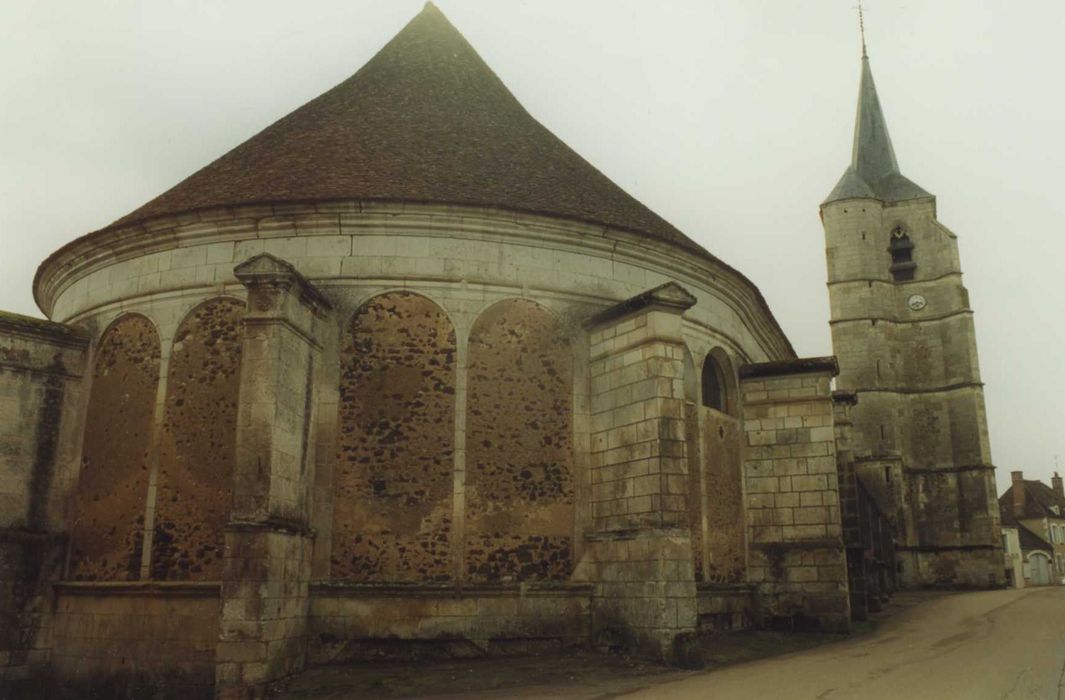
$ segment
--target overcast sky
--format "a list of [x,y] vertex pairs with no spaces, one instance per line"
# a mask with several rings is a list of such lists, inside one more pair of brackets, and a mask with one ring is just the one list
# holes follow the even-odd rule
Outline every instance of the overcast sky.
[[[673,0],[441,0],[437,3],[535,117],[629,192],[757,283],[800,355],[830,354],[824,244],[817,208],[849,163],[860,54],[854,0]],[[126,214],[284,115],[352,74],[422,8],[420,0],[280,2],[0,1],[0,308],[40,316],[30,294],[36,264],[61,245]],[[902,172],[938,197],[939,219],[959,236],[963,269],[976,315],[979,349],[1000,492],[1014,469],[1048,481],[1057,453],[1065,460],[1065,286],[1065,202],[1061,164],[1065,149],[1065,103],[1058,80],[1065,61],[1065,4],[1057,0],[867,0],[866,25],[872,66]]]

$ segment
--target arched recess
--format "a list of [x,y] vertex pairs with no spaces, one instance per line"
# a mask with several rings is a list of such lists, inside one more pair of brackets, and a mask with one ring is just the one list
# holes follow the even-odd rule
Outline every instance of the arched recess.
[[221,577],[224,530],[232,509],[233,473],[242,347],[242,319],[246,310],[243,301],[221,296],[196,306],[179,325],[170,352],[152,544],[152,578],[162,580],[217,580]]
[[728,380],[730,365],[728,358],[720,348],[715,348],[705,358],[702,366],[701,377],[701,394],[703,406],[725,413],[730,413],[729,404],[732,399]]
[[[703,490],[705,497],[703,508],[705,523],[704,575],[707,580],[722,582],[734,582],[743,580],[746,566],[745,523],[741,461],[742,428],[738,419],[737,382],[731,359],[722,348],[716,347],[709,352],[703,364],[703,404],[700,409],[700,425]],[[719,394],[709,402],[706,394],[708,377],[713,374]]]
[[331,577],[339,580],[416,582],[448,580],[451,574],[457,334],[444,311],[427,298],[408,292],[389,292],[372,298],[357,311],[345,333],[340,355],[339,419],[333,512]]
[[686,344],[683,349],[685,445],[688,474],[687,505],[694,568],[696,581],[703,581],[705,500],[702,491],[703,470],[701,461],[699,390],[700,374],[697,370],[690,350]]
[[160,341],[154,325],[144,316],[128,313],[112,323],[101,336],[95,355],[91,388],[87,410],[80,476],[74,498],[71,537],[70,577],[77,580],[134,580],[139,578],[142,555],[144,516],[149,477],[147,459],[160,367]]
[[572,386],[573,364],[571,349],[552,314],[531,300],[511,299],[493,305],[479,316],[470,333],[468,352],[466,447],[465,574],[470,580],[483,581],[566,579],[573,569],[574,488],[572,446]]

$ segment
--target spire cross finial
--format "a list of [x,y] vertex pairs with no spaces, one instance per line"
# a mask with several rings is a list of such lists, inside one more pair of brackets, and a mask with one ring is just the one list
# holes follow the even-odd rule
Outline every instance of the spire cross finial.
[[862,58],[867,58],[867,54],[864,29],[864,19],[863,6],[861,0],[859,0],[857,10],[858,8],[860,32],[862,47]]

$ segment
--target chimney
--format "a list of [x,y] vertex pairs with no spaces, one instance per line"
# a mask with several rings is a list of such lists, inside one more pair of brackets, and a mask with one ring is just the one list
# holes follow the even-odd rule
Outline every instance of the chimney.
[[1056,471],[1052,478],[1052,487],[1059,500],[1065,501],[1065,486],[1063,486],[1063,480]]
[[1013,513],[1015,518],[1022,518],[1025,511],[1026,503],[1026,495],[1022,471],[1011,471],[1012,483]]

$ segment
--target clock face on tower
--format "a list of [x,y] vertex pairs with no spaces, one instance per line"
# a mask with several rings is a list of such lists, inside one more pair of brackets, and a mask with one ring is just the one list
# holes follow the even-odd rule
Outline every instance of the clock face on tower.
[[907,302],[910,309],[914,311],[919,311],[926,307],[926,300],[921,294],[915,294],[910,296]]

